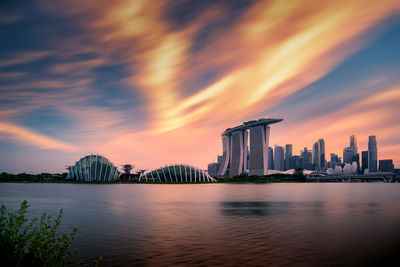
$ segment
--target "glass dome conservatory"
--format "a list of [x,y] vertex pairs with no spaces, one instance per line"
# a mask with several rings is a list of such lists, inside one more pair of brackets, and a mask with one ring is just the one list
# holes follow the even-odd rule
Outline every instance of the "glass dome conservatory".
[[188,165],[179,164],[175,165],[172,165],[159,168],[148,172],[143,175],[138,179],[142,181],[146,180],[149,181],[172,182],[217,182],[214,178],[210,177],[208,173],[196,167]]
[[107,159],[105,157],[98,155],[89,155],[82,158],[77,162],[75,164],[70,170],[68,174],[67,179],[73,179],[85,181],[105,181],[105,182],[114,180],[119,178],[120,174],[119,170]]

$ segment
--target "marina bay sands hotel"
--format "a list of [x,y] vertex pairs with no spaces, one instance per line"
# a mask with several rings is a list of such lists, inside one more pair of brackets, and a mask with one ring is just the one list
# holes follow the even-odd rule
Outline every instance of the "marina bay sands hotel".
[[245,122],[241,125],[231,128],[226,129],[222,134],[222,140],[223,150],[222,161],[218,171],[218,175],[223,176],[227,175],[231,177],[238,175],[247,171],[247,160],[248,146],[249,148],[249,163],[248,169],[249,175],[255,175],[259,176],[268,174],[268,152],[270,128],[268,125],[280,122],[283,119],[270,119],[260,118],[262,119]]

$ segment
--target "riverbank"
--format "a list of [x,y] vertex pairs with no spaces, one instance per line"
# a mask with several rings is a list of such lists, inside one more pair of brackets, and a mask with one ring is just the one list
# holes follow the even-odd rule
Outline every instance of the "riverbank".
[[[0,182],[25,183],[63,183],[86,184],[198,184],[198,181],[189,182],[180,182],[176,181],[162,182],[151,179],[142,179],[139,182],[138,178],[130,178],[129,180],[121,179],[109,182],[93,181],[83,181],[67,179],[67,173],[58,174],[42,173],[37,175],[24,173],[18,174],[10,174],[4,172],[0,174]],[[258,176],[252,176],[242,175],[234,177],[215,177],[216,182],[200,182],[203,183],[287,183],[293,183],[306,182],[306,178],[304,176],[300,176],[285,174],[272,174],[274,175]]]
[[247,184],[252,183],[256,184],[277,183],[303,183],[307,181],[289,180],[274,180],[268,181],[264,180],[258,181],[232,181],[202,182],[177,182],[171,181],[173,182],[143,181],[121,181],[105,182],[91,181],[93,182],[77,181],[27,181],[9,180],[5,181],[0,179],[0,183],[41,183],[48,184],[52,183],[57,184]]
[[0,173],[0,183],[58,183],[81,184],[195,184],[218,183],[241,184],[253,183],[257,184],[276,183],[315,183],[326,182],[330,183],[335,182],[375,182],[396,183],[400,182],[400,176],[393,174],[394,175],[374,176],[370,175],[366,176],[333,176],[309,177],[284,174],[275,174],[263,176],[248,176],[244,175],[233,177],[215,177],[216,182],[189,182],[191,181],[185,182],[174,181],[162,182],[151,179],[147,179],[142,178],[140,182],[137,178],[132,178],[128,180],[122,179],[108,182],[94,181],[83,181],[66,179],[66,174],[46,174],[44,173],[36,175],[28,174],[16,174]]

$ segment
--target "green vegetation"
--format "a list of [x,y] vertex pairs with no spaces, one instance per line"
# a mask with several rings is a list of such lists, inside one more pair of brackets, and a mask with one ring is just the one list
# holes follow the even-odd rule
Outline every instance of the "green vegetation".
[[73,179],[67,179],[67,173],[59,174],[42,173],[40,174],[28,174],[24,173],[18,174],[11,174],[4,172],[0,174],[0,182],[10,182],[33,183],[63,183],[86,184],[104,184],[117,183],[121,182],[117,180],[112,182],[98,181],[85,181]]
[[[88,265],[88,263],[79,261],[77,254],[72,252],[70,248],[76,232],[76,228],[69,234],[58,234],[57,230],[61,222],[62,214],[62,209],[54,221],[44,212],[40,219],[36,217],[30,220],[26,216],[28,208],[28,204],[25,199],[17,212],[10,212],[6,213],[6,208],[3,204],[0,209],[0,255],[2,266],[71,266]],[[100,259],[92,264],[93,265],[99,265]]]
[[249,176],[245,173],[238,176],[232,177],[216,177],[216,180],[221,183],[266,183],[289,182],[303,182],[307,181],[303,173],[303,169],[297,169],[293,175],[289,174],[274,174],[262,176]]
[[[190,182],[166,182],[154,181],[150,178],[139,181],[139,173],[146,170],[141,170],[134,174],[122,174],[119,179],[111,182],[89,181],[81,181],[73,179],[66,179],[68,173],[58,174],[43,173],[36,175],[23,173],[14,175],[15,174],[9,174],[4,172],[0,174],[0,182],[20,182],[61,183],[97,184],[124,183],[142,183],[146,184],[150,183],[163,184],[186,184]],[[247,174],[243,174],[233,177],[216,177],[217,182],[222,183],[262,183],[285,182],[305,182],[306,179],[303,173],[303,169],[296,169],[294,175],[286,174],[274,174],[263,176],[248,176]],[[196,184],[199,182],[191,182]]]
[[0,182],[58,182],[67,181],[66,176],[67,178],[67,173],[57,174],[46,173],[36,174],[29,174],[25,173],[15,174],[11,174],[4,172],[3,171],[0,175]]

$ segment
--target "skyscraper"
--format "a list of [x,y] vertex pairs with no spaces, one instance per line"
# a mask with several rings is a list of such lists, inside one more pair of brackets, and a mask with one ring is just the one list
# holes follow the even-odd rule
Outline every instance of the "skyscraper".
[[350,138],[350,146],[343,149],[343,163],[347,163],[351,164],[356,161],[359,167],[359,157],[357,143],[357,138],[355,135],[351,135]]
[[218,163],[212,163],[208,164],[208,169],[207,167],[208,174],[212,177],[213,177],[217,176],[218,170],[220,166],[220,164]]
[[362,174],[364,174],[364,170],[367,169],[368,169],[368,151],[362,151]]
[[268,147],[268,169],[269,169],[273,170],[274,168],[274,162],[273,149],[272,147]]
[[320,148],[319,143],[318,141],[314,143],[312,152],[313,162],[312,162],[315,170],[320,170],[320,158],[321,160],[320,152]]
[[357,154],[358,152],[357,141],[357,137],[355,135],[351,135],[353,136],[350,136],[350,147],[352,147],[354,151],[354,154]]
[[294,169],[301,168],[303,167],[302,160],[298,155],[293,155],[290,160],[290,169]]
[[[243,124],[235,127],[226,129],[222,134],[222,138],[223,152],[221,165],[218,172],[218,175],[223,176],[229,175],[231,177],[242,174],[247,171],[247,164],[249,175],[266,175],[268,172],[268,155],[267,151],[269,140],[270,128],[268,125],[282,121],[282,119],[262,119],[244,122]],[[248,157],[248,151],[250,152]]]
[[275,145],[274,158],[274,168],[277,170],[284,171],[284,148],[281,146]]
[[368,169],[370,173],[373,172],[377,172],[377,147],[376,136],[369,136],[368,149]]
[[219,169],[221,165],[223,157],[219,155],[217,157],[217,163],[213,162],[213,163],[208,164],[208,174],[213,177],[217,176],[218,174]]
[[313,170],[312,156],[312,152],[305,147],[304,146],[304,150],[301,151],[300,160],[302,159],[303,164],[303,168],[307,170]]
[[247,156],[246,160],[247,158],[246,162],[246,166],[244,167],[244,171],[247,172],[248,172],[250,159],[250,151],[248,146],[247,149]]
[[333,153],[330,154],[331,159],[331,163],[330,166],[331,164],[330,168],[335,169],[336,166],[340,166],[341,165],[341,161],[339,157],[337,157],[339,156]]
[[394,172],[394,168],[393,161],[392,159],[387,159],[383,160],[379,160],[379,171],[382,172]]
[[354,153],[354,148],[350,146],[349,147],[345,147],[343,150],[343,163],[345,163],[352,164]]
[[357,166],[357,173],[361,172],[360,171],[360,162],[359,153],[357,153],[353,155],[352,158],[352,163],[353,163],[355,162]]
[[292,144],[286,144],[285,147],[285,170],[289,170],[291,168],[290,165],[291,160],[292,156]]
[[222,164],[223,156],[222,155],[218,155],[217,158],[217,163]]
[[268,172],[268,158],[267,149],[269,142],[270,127],[266,125],[261,125],[250,128],[250,136],[249,134],[250,139],[249,142],[250,146],[249,165],[249,175],[266,175]]
[[324,139],[319,139],[318,143],[319,143],[320,160],[320,170],[325,169],[325,143]]

